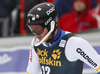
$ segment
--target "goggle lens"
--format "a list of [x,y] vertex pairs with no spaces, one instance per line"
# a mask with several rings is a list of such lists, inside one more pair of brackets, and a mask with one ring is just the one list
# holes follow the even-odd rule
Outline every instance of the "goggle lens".
[[37,34],[42,34],[43,32],[43,27],[40,25],[31,25],[33,26],[28,26],[32,32],[35,32]]

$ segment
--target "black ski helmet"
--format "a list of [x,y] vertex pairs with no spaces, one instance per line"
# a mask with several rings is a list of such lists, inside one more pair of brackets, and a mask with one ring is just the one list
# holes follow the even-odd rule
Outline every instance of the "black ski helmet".
[[[52,43],[54,40],[54,34],[57,27],[56,26],[56,25],[58,21],[58,12],[56,7],[52,4],[47,2],[42,2],[44,3],[41,3],[33,7],[29,12],[27,16],[27,25],[29,26],[38,25],[42,26],[43,30],[45,26],[46,28],[47,26],[48,32],[52,32],[49,34],[52,34],[52,38],[47,41],[48,42]],[[52,25],[55,24],[54,27],[54,29],[52,29]]]
[[42,2],[44,3],[41,3],[33,7],[29,12],[27,16],[27,25],[31,25],[29,26],[34,25],[40,25],[44,28],[45,27],[47,27],[48,30],[50,30],[50,23],[53,19],[54,20],[56,24],[58,21],[58,14],[57,9],[53,4],[46,2]]

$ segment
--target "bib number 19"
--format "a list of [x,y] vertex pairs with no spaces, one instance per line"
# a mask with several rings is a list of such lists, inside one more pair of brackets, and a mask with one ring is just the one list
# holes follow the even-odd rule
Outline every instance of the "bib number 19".
[[42,71],[42,74],[50,74],[50,68],[47,66],[43,66],[41,67]]

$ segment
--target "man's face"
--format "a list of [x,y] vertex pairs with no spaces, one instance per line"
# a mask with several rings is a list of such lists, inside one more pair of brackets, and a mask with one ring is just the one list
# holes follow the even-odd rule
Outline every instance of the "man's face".
[[[39,35],[34,32],[33,33],[40,41],[46,36],[48,32],[47,28],[44,28],[44,29],[43,33]],[[47,41],[50,37],[51,39],[51,35],[44,40]]]
[[78,1],[74,2],[74,6],[73,4],[75,10],[78,12],[84,11],[86,8],[86,6],[84,2],[80,1]]

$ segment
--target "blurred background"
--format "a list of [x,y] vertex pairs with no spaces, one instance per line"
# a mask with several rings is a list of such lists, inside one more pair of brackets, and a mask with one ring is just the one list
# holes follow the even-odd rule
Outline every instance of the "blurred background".
[[[81,11],[78,11],[75,7],[74,2],[75,4],[76,0],[0,0],[0,74],[25,74],[28,63],[29,52],[31,40],[32,40],[34,36],[28,28],[26,24],[27,24],[26,19],[27,14],[31,8],[37,4],[41,3],[42,2],[48,2],[52,3],[56,6],[58,10],[58,14],[59,20],[58,22],[61,29],[67,31],[69,31],[85,39],[94,47],[98,54],[100,54],[100,0],[81,0],[85,5],[86,9]],[[96,71],[92,69],[88,66],[85,63],[84,66],[83,74],[96,74]],[[81,5],[76,5],[77,8],[77,6],[79,7]],[[79,8],[80,10],[82,9],[80,8]],[[67,26],[66,27],[66,28],[63,27]]]

